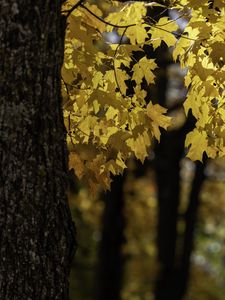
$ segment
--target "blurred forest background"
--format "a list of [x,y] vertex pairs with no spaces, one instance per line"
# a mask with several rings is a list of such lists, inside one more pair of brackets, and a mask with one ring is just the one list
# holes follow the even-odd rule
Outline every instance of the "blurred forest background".
[[[184,70],[179,69],[179,65],[171,62],[170,51],[164,45],[154,53],[151,48],[145,50],[151,58],[155,58],[160,67],[156,73],[156,86],[146,87],[149,97],[154,101],[168,108],[169,115],[174,117],[173,125],[168,132],[163,131],[160,144],[155,144],[154,149],[149,150],[149,157],[143,165],[132,159],[123,177],[114,178],[111,191],[91,197],[85,187],[79,184],[71,171],[71,188],[69,194],[69,199],[77,229],[79,247],[73,265],[71,277],[71,300],[163,300],[167,299],[180,300],[224,300],[225,288],[225,159],[213,160],[205,159],[203,163],[198,162],[194,163],[185,157],[184,141],[186,135],[193,127],[195,120],[190,114],[187,118],[184,114],[182,106],[186,92],[183,86]],[[118,43],[118,36],[106,36],[109,42]],[[154,11],[153,17],[159,14]],[[180,21],[181,28],[185,25]]]
[[[144,174],[137,176],[135,165],[132,161],[133,169],[128,171],[121,191],[120,183],[124,180],[119,179],[113,186],[112,192],[104,196],[92,200],[85,189],[81,188],[77,195],[71,193],[70,200],[78,232],[79,248],[73,266],[71,277],[71,300],[89,300],[98,299],[149,300],[154,299],[154,293],[157,279],[159,275],[159,263],[157,259],[157,251],[156,242],[158,205],[156,179],[154,169],[149,166]],[[225,161],[211,161],[205,171],[206,177],[200,193],[200,204],[194,236],[194,249],[190,262],[190,283],[185,300],[223,300],[225,291],[225,210]],[[183,158],[180,164],[181,202],[179,206],[177,248],[181,247],[184,230],[183,216],[187,205],[187,199],[190,192],[191,184],[195,169],[194,163],[187,159]],[[180,289],[179,277],[176,278],[174,289]],[[102,289],[102,296],[98,296],[98,289]],[[169,248],[165,248],[165,253],[169,252]]]

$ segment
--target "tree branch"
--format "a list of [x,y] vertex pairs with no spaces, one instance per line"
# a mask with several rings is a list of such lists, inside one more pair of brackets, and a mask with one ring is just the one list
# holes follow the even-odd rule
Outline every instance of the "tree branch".
[[136,25],[137,24],[121,25],[113,24],[107,21],[106,21],[100,17],[98,16],[94,13],[88,8],[82,4],[80,4],[80,8],[81,7],[86,10],[92,15],[100,21],[110,26],[117,28],[123,28],[127,29],[128,28]]
[[[82,4],[78,5],[87,11],[93,16],[99,20],[100,21],[110,26],[117,28],[123,28],[128,29],[129,27],[133,27],[137,25],[138,24],[132,23],[134,24],[125,25],[121,25],[113,24],[105,20],[98,16],[94,13],[88,8],[81,3]],[[144,22],[141,24],[145,24],[149,26],[149,27],[153,27],[165,32],[171,33],[171,32],[163,28],[162,28],[155,24],[151,23]],[[176,33],[175,32],[173,33],[176,37],[188,39],[189,40],[195,41],[197,40],[188,37],[182,34]],[[166,23],[161,26],[169,24],[169,22],[173,22],[177,20],[172,20],[167,23]]]
[[66,18],[67,19],[73,11],[77,8],[82,5],[82,3],[86,0],[80,0],[73,6],[72,7],[72,8],[68,10],[64,11],[61,12],[63,13],[67,13]]

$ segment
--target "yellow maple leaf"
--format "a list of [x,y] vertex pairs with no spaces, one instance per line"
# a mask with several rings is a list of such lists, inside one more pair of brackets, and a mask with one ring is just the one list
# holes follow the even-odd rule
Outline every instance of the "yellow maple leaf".
[[160,46],[162,41],[164,41],[167,45],[168,47],[173,46],[174,46],[177,40],[174,35],[173,32],[178,30],[179,26],[177,25],[175,21],[171,21],[168,17],[162,17],[155,25],[150,28],[149,32],[151,35],[152,44],[154,49],[155,49]]
[[98,71],[96,72],[95,73],[92,79],[93,84],[93,88],[96,89],[98,85],[103,86],[103,73],[102,73]]
[[126,35],[130,40],[131,44],[143,44],[148,36],[148,35],[144,27],[146,27],[143,25],[134,25],[136,26],[129,27],[126,31]]
[[83,177],[85,168],[84,165],[83,161],[82,160],[79,155],[74,152],[70,152],[69,155],[69,168],[74,168],[75,173],[80,180]]
[[177,57],[184,55],[188,50],[192,43],[193,42],[188,39],[184,37],[181,37],[176,43],[175,47],[173,51],[173,58],[175,61],[179,58]]
[[147,105],[147,114],[150,118],[152,121],[152,128],[153,134],[159,142],[160,138],[160,132],[159,127],[161,127],[165,129],[171,124],[171,118],[167,116],[163,115],[167,112],[167,109],[163,108],[158,104],[153,105],[151,102]]
[[127,167],[122,157],[122,155],[120,151],[119,151],[117,155],[116,161],[115,161],[117,165],[121,167],[122,169],[127,168]]
[[146,57],[142,57],[133,67],[133,74],[132,79],[136,81],[137,84],[139,84],[142,82],[143,78],[145,78],[148,84],[153,83],[154,81],[155,76],[152,71],[157,67],[157,66],[154,59],[147,59]]
[[190,159],[195,161],[196,160],[202,161],[202,157],[205,150],[207,152],[208,145],[207,134],[205,131],[201,131],[201,132],[197,129],[196,128],[186,136],[185,147],[190,147],[187,155]]
[[[139,134],[137,137],[138,138],[131,138],[127,139],[126,143],[131,149],[134,153],[137,159],[140,159],[142,163],[143,163],[148,154],[145,142],[145,137]],[[149,146],[148,144],[147,146]]]
[[124,71],[120,69],[116,69],[116,73],[117,81],[119,86],[118,87],[124,95],[126,94],[127,86],[125,82],[127,80],[130,78],[128,74]]

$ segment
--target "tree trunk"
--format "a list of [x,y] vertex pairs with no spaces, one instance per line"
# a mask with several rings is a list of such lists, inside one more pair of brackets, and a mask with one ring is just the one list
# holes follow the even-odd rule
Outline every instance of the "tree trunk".
[[63,59],[63,29],[60,11],[62,3],[58,0],[47,0],[43,1],[33,0],[0,0],[0,79],[1,83],[0,104],[0,198],[0,300],[17,300],[68,299],[68,278],[71,260],[75,250],[74,227],[71,217],[66,194],[67,176],[67,154],[61,104],[60,72]]
[[111,187],[111,191],[108,191],[105,195],[105,208],[103,216],[103,221],[102,238],[99,249],[99,257],[97,275],[97,287],[96,300],[121,300],[121,292],[123,276],[124,258],[122,251],[122,247],[125,242],[124,230],[125,228],[125,224],[124,205],[125,207],[124,190],[125,175],[114,177]]
[[205,156],[202,163],[198,161],[195,164],[196,169],[192,183],[191,189],[189,197],[189,201],[187,209],[185,213],[184,219],[185,223],[185,229],[183,241],[182,256],[180,271],[179,278],[180,276],[180,289],[183,295],[186,293],[188,286],[190,273],[191,261],[191,256],[194,249],[194,236],[197,220],[200,203],[200,193],[205,179],[205,175],[204,173],[207,162],[207,160]]
[[161,265],[161,272],[159,275],[155,293],[155,299],[158,300],[172,299],[177,300],[177,293],[180,287],[177,287],[176,260],[177,223],[178,221],[178,210],[180,199],[180,175],[179,177],[180,168],[179,164],[183,153],[183,147],[184,137],[181,136],[180,132],[169,132],[171,133],[162,134],[161,143],[158,145],[156,155],[156,176],[158,192],[158,217],[157,240],[158,257]]

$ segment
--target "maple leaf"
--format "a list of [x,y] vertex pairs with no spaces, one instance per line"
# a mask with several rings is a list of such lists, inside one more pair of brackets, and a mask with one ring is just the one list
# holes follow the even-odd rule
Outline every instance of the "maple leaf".
[[136,81],[137,84],[139,84],[142,82],[143,78],[145,78],[148,84],[153,83],[154,81],[155,76],[152,71],[157,67],[157,66],[154,59],[148,59],[145,57],[143,57],[133,66],[132,71],[133,69],[133,74],[132,79]]
[[143,44],[148,36],[148,35],[145,29],[146,25],[137,25],[135,26],[129,27],[126,31],[126,35],[130,40],[131,44]]
[[173,32],[178,30],[179,27],[178,26],[175,21],[171,21],[168,17],[162,17],[155,25],[150,28],[149,32],[151,35],[151,39],[154,50],[155,49],[160,46],[162,41],[164,41],[167,45],[168,47],[173,46],[174,46],[177,40],[173,34]]
[[116,69],[116,73],[118,84],[119,89],[121,90],[122,94],[126,94],[127,86],[125,82],[127,80],[130,78],[128,74],[124,71],[120,69]]
[[148,135],[147,134],[148,140],[147,146],[146,143],[146,137],[141,135],[142,134],[137,134],[139,135],[135,138],[131,138],[127,139],[126,143],[131,149],[134,153],[138,160],[139,158],[143,164],[145,159],[148,155],[147,151],[147,147],[145,147],[150,145],[150,140]]
[[78,154],[74,152],[70,152],[69,155],[69,166],[70,168],[74,168],[75,172],[75,173],[80,180],[83,177],[85,168],[84,165],[84,164],[81,158]]
[[164,108],[157,104],[154,105],[150,102],[147,107],[147,114],[153,122],[151,124],[153,132],[154,135],[159,142],[160,138],[160,132],[159,127],[161,127],[165,129],[171,124],[171,118],[167,116],[163,115],[167,112],[167,109]]
[[206,151],[208,147],[208,144],[207,135],[205,131],[201,131],[201,133],[198,129],[194,129],[192,132],[188,133],[187,137],[186,135],[185,147],[189,147],[189,150],[187,156],[188,157],[193,160],[197,160],[202,161],[202,157],[205,150]]

